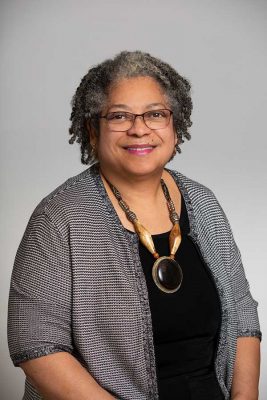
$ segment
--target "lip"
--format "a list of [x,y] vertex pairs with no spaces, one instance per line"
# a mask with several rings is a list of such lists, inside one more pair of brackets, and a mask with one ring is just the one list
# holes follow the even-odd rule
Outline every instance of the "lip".
[[148,154],[152,152],[156,146],[154,146],[147,144],[136,144],[138,145],[133,144],[132,145],[124,146],[123,148],[130,154],[134,155],[143,156]]

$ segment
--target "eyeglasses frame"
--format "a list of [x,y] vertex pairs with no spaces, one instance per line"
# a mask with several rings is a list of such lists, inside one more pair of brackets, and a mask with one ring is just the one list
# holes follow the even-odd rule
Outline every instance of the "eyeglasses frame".
[[[125,131],[126,131],[132,128],[135,122],[137,116],[138,117],[142,117],[144,123],[149,129],[154,130],[160,129],[164,129],[169,125],[172,114],[173,116],[173,111],[169,109],[158,109],[154,110],[147,111],[141,114],[137,114],[126,111],[120,111],[125,113],[130,114],[134,117],[132,121],[132,125],[130,127],[125,130],[118,130],[122,132]],[[169,111],[170,113],[168,124],[163,128],[151,128],[146,124],[144,116],[148,113],[153,111],[157,112],[162,111]],[[110,112],[103,116],[98,116],[95,118],[102,119],[106,119],[107,121],[107,116],[113,112]],[[119,111],[113,111],[116,112],[121,112]]]

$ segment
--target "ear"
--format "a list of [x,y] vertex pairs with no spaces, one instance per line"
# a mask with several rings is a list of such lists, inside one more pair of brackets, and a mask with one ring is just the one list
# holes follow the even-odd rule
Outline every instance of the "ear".
[[176,146],[178,142],[178,138],[176,130],[174,128],[174,132],[175,146]]
[[87,119],[86,124],[86,128],[88,132],[90,144],[93,146],[91,147],[95,147],[97,143],[97,136],[95,128],[93,127],[89,119],[88,121]]

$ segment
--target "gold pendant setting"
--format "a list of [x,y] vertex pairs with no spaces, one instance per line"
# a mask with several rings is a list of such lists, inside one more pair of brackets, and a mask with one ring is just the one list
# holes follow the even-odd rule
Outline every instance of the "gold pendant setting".
[[155,283],[160,290],[166,293],[173,293],[179,290],[182,283],[183,277],[182,269],[176,260],[171,257],[165,256],[157,258],[154,264],[152,270],[152,276]]

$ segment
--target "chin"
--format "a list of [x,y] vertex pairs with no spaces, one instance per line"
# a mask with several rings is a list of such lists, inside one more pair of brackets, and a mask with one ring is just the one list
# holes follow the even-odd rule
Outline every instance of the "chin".
[[138,163],[134,163],[136,164],[131,163],[131,167],[129,164],[123,168],[126,174],[133,176],[139,176],[152,175],[159,172],[163,171],[164,168],[166,164],[158,164]]

